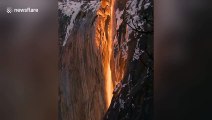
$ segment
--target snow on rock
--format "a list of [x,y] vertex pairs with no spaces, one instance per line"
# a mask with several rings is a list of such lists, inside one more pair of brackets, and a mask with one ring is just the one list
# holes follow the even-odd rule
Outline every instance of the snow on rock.
[[147,9],[151,4],[150,3],[146,3],[144,6],[144,9]]
[[127,53],[128,49],[127,42],[124,42],[121,47],[122,53],[122,57],[125,61],[127,59],[128,55]]
[[123,21],[123,19],[121,19],[121,17],[123,14],[123,10],[121,11],[120,12],[118,8],[116,11],[116,17],[117,21],[116,30],[120,29],[119,28],[119,27]]
[[127,85],[128,84],[123,84],[122,87],[126,87]]
[[139,42],[140,40],[138,38],[135,50],[133,57],[133,62],[135,60],[139,60],[140,56],[145,52],[143,50],[139,49]]
[[125,101],[123,99],[119,98],[119,101],[120,109],[124,109],[124,107]]
[[144,54],[144,51],[139,49],[138,46],[135,50],[133,57],[133,61],[136,60],[138,60],[142,54],[143,52]]
[[[126,22],[127,22],[125,38],[124,39],[125,41],[120,45],[121,47],[122,58],[125,60],[127,60],[128,56],[128,42],[131,40],[130,35],[134,30],[135,29],[139,30],[143,30],[144,21],[139,19],[141,18],[138,16],[140,15],[139,12],[142,8],[141,5],[142,7],[143,0],[129,0],[126,5],[127,9],[125,10],[120,11],[119,9],[116,9],[115,13],[116,17],[116,30],[119,30],[121,25],[123,22],[122,15],[126,12],[127,17]],[[132,59],[138,59],[141,54],[142,51],[141,51],[137,49],[135,52],[134,58]],[[115,45],[118,44],[118,38],[119,37],[115,36],[114,43]],[[146,7],[148,7],[150,3],[148,3],[147,2]]]
[[[126,31],[125,38],[125,42],[124,42],[120,45],[121,49],[122,57],[125,61],[126,60],[128,56],[128,47],[127,43],[130,41],[129,36],[128,30],[129,32],[127,25],[126,28],[127,26]],[[115,13],[116,15],[116,30],[118,31],[120,29],[120,25],[123,23],[123,19],[121,18],[123,14],[124,10],[120,11],[118,8]],[[118,43],[118,36],[116,35],[114,39],[114,45],[117,45]]]
[[75,18],[76,20],[76,17],[80,11],[86,12],[90,11],[95,12],[100,5],[100,2],[96,1],[92,1],[88,2],[84,1],[78,2],[72,1],[68,1],[66,2],[58,2],[58,6],[59,10],[61,10],[63,14],[70,17],[70,23],[67,27],[66,34],[65,38],[63,42],[63,46],[65,46],[69,36],[70,36],[71,30],[73,29]]
[[113,104],[113,107],[114,109],[117,103],[116,102]]
[[[137,1],[139,0],[129,0],[127,4],[128,6],[127,13],[129,16],[128,22],[129,26],[130,26],[134,29],[138,29],[139,26],[139,29],[143,29],[142,26],[143,22],[144,21],[140,19],[139,14],[140,16],[139,12],[142,8],[142,6],[143,0]],[[131,33],[130,31],[129,35]]]

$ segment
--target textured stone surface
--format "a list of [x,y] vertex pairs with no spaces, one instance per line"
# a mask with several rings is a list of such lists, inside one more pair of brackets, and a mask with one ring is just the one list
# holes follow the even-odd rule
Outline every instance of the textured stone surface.
[[[71,5],[67,7],[59,7],[59,21],[60,25],[59,29],[60,55],[60,81],[59,104],[59,120],[100,120],[104,119],[109,120],[138,120],[150,120],[152,113],[152,99],[153,61],[153,54],[152,50],[153,44],[153,13],[152,1],[148,0],[117,0],[112,2],[110,1],[104,0],[96,5],[94,1],[88,2],[71,2]],[[71,7],[73,13],[71,14],[67,12]],[[74,6],[80,6],[79,9]],[[111,100],[113,93],[113,99]]]
[[[109,47],[111,47],[111,40],[109,34],[110,14],[110,10],[107,6],[108,2],[104,1],[103,3],[100,3],[100,7],[95,11],[87,10],[80,10],[77,16],[74,20],[74,25],[71,31],[66,44],[62,47],[62,41],[61,40],[60,56],[60,88],[59,99],[60,119],[65,120],[98,120],[102,119],[106,111],[107,97],[105,87],[108,71],[107,71],[110,64],[109,53]],[[69,22],[70,17],[62,14],[64,13],[59,13],[60,27],[59,34],[60,32],[60,40],[64,39],[65,35],[64,30]],[[111,90],[111,96],[112,94],[112,88]]]

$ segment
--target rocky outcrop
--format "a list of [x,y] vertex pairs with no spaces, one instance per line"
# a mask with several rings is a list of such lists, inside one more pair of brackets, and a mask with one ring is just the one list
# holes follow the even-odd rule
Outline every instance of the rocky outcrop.
[[[59,30],[60,36],[60,85],[59,102],[60,116],[59,116],[61,120],[98,120],[102,119],[106,111],[108,103],[107,99],[109,99],[107,93],[106,89],[108,82],[111,82],[110,59],[110,49],[112,48],[110,32],[110,3],[106,1],[99,2],[97,1],[87,1],[77,2],[71,1],[69,2],[59,3],[59,14],[60,28]],[[112,87],[113,83],[109,83],[110,87]],[[110,95],[112,97],[112,89]]]
[[68,1],[59,2],[59,36],[60,56],[59,67],[60,75],[59,98],[59,120],[99,120],[103,119],[108,120],[137,120],[147,120],[151,119],[152,109],[152,99],[153,61],[153,54],[152,50],[153,42],[153,5],[151,0],[117,0],[111,1],[107,0],[97,1]]
[[117,78],[118,83],[115,88],[113,94],[114,94],[112,99],[111,104],[104,118],[106,120],[152,120],[153,104],[153,1],[149,0],[130,0],[125,2],[118,0],[116,6],[116,19],[117,17],[116,35],[114,41],[114,48],[115,50],[114,55],[115,67]]

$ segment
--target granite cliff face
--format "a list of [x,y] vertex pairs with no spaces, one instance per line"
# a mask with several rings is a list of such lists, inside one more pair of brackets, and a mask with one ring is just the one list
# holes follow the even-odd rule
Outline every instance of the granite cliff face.
[[[111,24],[110,19],[111,10],[110,8],[111,2],[105,1],[100,2],[98,1],[83,1],[79,2],[69,1],[70,2],[59,3],[59,8],[61,8],[59,11],[61,16],[60,19],[62,23],[60,28],[61,38],[61,48],[60,59],[61,57],[60,65],[61,78],[60,91],[60,105],[61,119],[70,120],[98,120],[102,119],[112,96],[112,90],[113,85],[111,77],[110,60],[112,44],[111,40],[110,29]],[[105,89],[109,88],[111,90],[109,92]]]
[[112,99],[111,104],[104,118],[106,120],[151,120],[153,115],[153,79],[153,1],[149,0],[129,0],[125,2],[120,0],[118,0],[116,6],[116,16],[117,20],[116,29],[116,33],[114,41],[114,55],[115,67],[117,78],[117,83],[113,93],[114,94]]
[[152,111],[152,92],[153,52],[152,54],[153,15],[152,11],[153,9],[151,0],[104,0],[100,1],[82,0],[80,1],[74,0],[62,1],[58,2],[59,10],[58,9],[59,19],[59,38],[60,54],[59,69],[60,75],[59,98],[59,120],[102,120],[100,119],[116,120],[125,119],[123,120],[149,119]]

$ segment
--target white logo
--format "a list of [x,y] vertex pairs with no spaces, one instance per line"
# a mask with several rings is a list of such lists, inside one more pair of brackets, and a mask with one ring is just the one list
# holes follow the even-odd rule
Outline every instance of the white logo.
[[15,13],[37,13],[39,11],[36,7],[36,9],[29,8],[31,7],[23,8],[14,8],[14,9],[10,7],[7,7],[6,11],[8,14]]
[[6,12],[10,14],[11,12],[12,14],[13,10],[11,7],[7,7],[7,8]]

